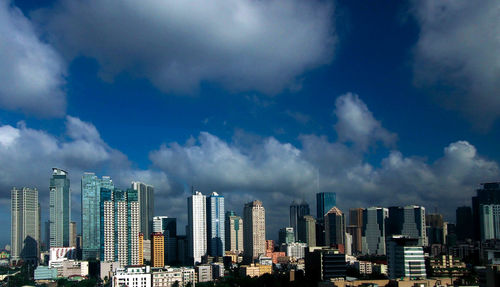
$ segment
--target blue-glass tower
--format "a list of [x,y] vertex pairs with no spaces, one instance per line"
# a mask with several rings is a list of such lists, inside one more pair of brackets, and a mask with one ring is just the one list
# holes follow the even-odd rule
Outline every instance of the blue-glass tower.
[[50,247],[68,247],[70,242],[70,233],[71,209],[71,203],[70,182],[67,171],[57,168],[53,168],[52,176],[50,180],[50,184],[49,188],[50,192]]
[[319,220],[323,219],[325,215],[332,207],[336,206],[336,193],[332,192],[321,192],[316,194],[317,208],[317,219]]
[[225,228],[224,201],[224,197],[213,191],[207,198],[206,208],[207,216],[207,251],[210,256],[224,256],[225,246]]

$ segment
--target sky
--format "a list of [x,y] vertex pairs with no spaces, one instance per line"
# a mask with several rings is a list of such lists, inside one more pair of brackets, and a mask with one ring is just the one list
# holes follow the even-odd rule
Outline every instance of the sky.
[[[83,172],[94,172],[99,176],[110,175],[118,187],[127,188],[133,180],[155,185],[155,214],[178,218],[178,229],[182,234],[187,216],[187,199],[192,187],[206,194],[215,191],[225,196],[225,208],[241,214],[244,203],[259,199],[266,209],[267,238],[276,238],[279,228],[287,226],[289,204],[294,200],[305,199],[314,211],[316,192],[337,192],[337,206],[346,213],[349,208],[416,204],[425,206],[428,213],[440,212],[453,223],[456,206],[468,205],[480,183],[499,180],[500,98],[500,2],[485,0],[480,6],[465,0],[377,1],[261,0],[168,1],[154,0],[135,1],[59,0],[21,1],[0,0],[0,225],[10,226],[10,192],[13,187],[37,187],[44,221],[48,218],[49,181],[52,167],[63,168],[70,173],[72,196],[72,219],[80,225],[80,182]],[[10,243],[10,232],[0,234],[0,246]]]

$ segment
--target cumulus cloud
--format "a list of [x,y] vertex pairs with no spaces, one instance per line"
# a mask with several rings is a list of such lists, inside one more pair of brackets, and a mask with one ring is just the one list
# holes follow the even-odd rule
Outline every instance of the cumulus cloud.
[[31,22],[26,18],[18,8],[10,5],[8,1],[0,1],[0,107],[13,110],[20,110],[26,113],[32,113],[43,116],[61,116],[65,114],[66,104],[65,95],[62,88],[65,83],[64,75],[65,69],[62,59],[56,51],[49,45],[42,42],[36,34]]
[[383,128],[380,122],[375,119],[364,102],[360,100],[358,95],[350,93],[341,96],[336,99],[334,112],[337,118],[337,122],[335,125],[335,129],[341,142],[349,142],[353,143],[364,150],[371,144],[379,141],[387,145],[393,144],[396,140],[397,136]]
[[295,78],[307,70],[332,61],[336,40],[333,17],[334,5],[320,1],[252,1],[248,0],[226,1],[164,1],[158,0],[136,1],[64,1],[54,8],[36,13],[36,17],[48,30],[54,43],[70,58],[80,55],[95,58],[101,66],[100,74],[105,79],[111,80],[121,72],[146,78],[163,91],[189,93],[194,91],[204,82],[218,83],[233,91],[245,91],[256,90],[272,95],[295,85]]
[[498,20],[500,16],[500,2],[494,0],[482,1],[480,5],[466,0],[452,1],[414,1],[414,14],[420,26],[419,38],[415,48],[415,80],[418,85],[431,89],[446,106],[459,110],[472,117],[479,126],[484,128],[491,124],[493,120],[500,115],[500,57],[500,24]]

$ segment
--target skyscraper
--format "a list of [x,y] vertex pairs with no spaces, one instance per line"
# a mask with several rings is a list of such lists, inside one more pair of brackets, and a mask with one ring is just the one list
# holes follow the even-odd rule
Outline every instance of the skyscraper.
[[421,246],[427,246],[427,238],[425,224],[425,208],[421,206],[410,205],[412,206],[398,207],[389,207],[389,215],[386,224],[386,236],[397,235],[403,235],[412,238],[416,238]]
[[363,215],[363,208],[351,208],[349,211],[349,224],[347,228],[348,234],[349,232],[352,236],[353,250],[355,253],[361,253],[362,251],[362,237]]
[[311,214],[310,213],[310,209],[308,203],[302,200],[303,201],[298,202],[294,201],[293,200],[290,206],[290,225],[293,229],[294,233],[294,241],[298,239],[298,222],[300,217]]
[[345,239],[344,241],[345,231],[345,218],[343,213],[337,207],[333,207],[324,215],[325,233],[325,243],[327,246],[336,245],[344,245]]
[[81,215],[82,241],[82,256],[83,260],[93,259],[99,259],[101,241],[100,227],[101,219],[100,217],[101,187],[109,190],[114,190],[114,184],[109,176],[103,176],[101,180],[93,173],[86,172],[82,177],[81,182]]
[[439,244],[444,245],[446,244],[447,230],[447,223],[443,219],[443,215],[435,213],[437,214],[426,214],[426,232],[428,244],[430,246],[433,244]]
[[306,215],[299,218],[298,225],[298,241],[306,243],[311,247],[316,246],[316,220],[313,216],[309,215]]
[[244,209],[243,219],[244,227],[244,255],[247,260],[252,260],[259,257],[259,255],[265,254],[266,250],[265,245],[265,210],[263,206],[261,201],[257,200],[245,204]]
[[400,235],[395,235],[388,238],[387,245],[387,253],[389,277],[391,279],[404,277],[413,278],[425,278],[426,276],[425,260],[424,255],[423,248],[420,244],[418,238],[410,238]]
[[50,194],[50,247],[69,247],[70,243],[70,232],[71,210],[71,199],[70,182],[67,171],[57,168],[52,168],[53,171],[49,186]]
[[208,255],[213,256],[224,256],[225,246],[224,238],[225,234],[225,230],[224,197],[216,192],[212,192],[206,199],[207,223],[207,247]]
[[472,211],[471,207],[467,206],[461,206],[463,207],[458,207],[456,210],[456,231],[457,239],[460,240],[472,239],[474,238],[473,233],[473,220]]
[[291,227],[284,227],[279,230],[279,234],[278,238],[279,240],[279,245],[291,243],[295,242],[294,229]]
[[362,240],[362,253],[366,255],[386,255],[385,234],[385,229],[386,221],[388,217],[388,208],[371,207],[363,210],[363,217]]
[[118,189],[111,190],[106,188],[101,188],[101,206],[100,210],[101,218],[100,230],[101,238],[101,249],[100,256],[101,260],[106,262],[117,261],[123,266],[128,265],[139,265],[139,238],[140,234],[139,213],[139,205],[137,191],[130,189],[125,191]]
[[16,263],[20,260],[35,264],[38,262],[40,242],[39,214],[40,210],[38,200],[38,191],[34,188],[25,188],[21,189],[13,188],[11,192],[11,262]]
[[231,251],[237,253],[241,253],[243,250],[243,221],[241,217],[236,215],[233,211],[226,211],[225,223],[226,227],[225,228],[225,247],[227,251]]
[[140,208],[140,230],[144,235],[148,237],[152,232],[152,227],[153,221],[152,223],[154,212],[154,187],[150,185],[140,182],[132,182],[132,189],[137,191],[138,195],[138,199]]
[[472,223],[473,229],[473,235],[475,240],[480,240],[480,205],[500,204],[500,182],[492,182],[488,183],[481,183],[482,188],[478,189],[476,196],[472,197],[472,205],[473,225]]
[[177,235],[176,218],[171,218],[167,216],[154,216],[153,219],[153,232],[159,232],[164,235],[165,243],[165,263],[169,264],[177,260]]
[[68,244],[72,247],[76,247],[76,243],[77,229],[76,222],[72,221],[70,223],[70,244]]
[[164,267],[164,260],[165,256],[164,251],[165,251],[164,240],[165,242],[163,233],[159,232],[153,232],[151,235],[151,246],[152,262],[152,267]]
[[336,206],[336,193],[332,192],[321,192],[316,194],[317,208],[317,219],[319,219],[323,220],[324,216],[332,207]]
[[489,205],[480,205],[479,211],[480,223],[480,237],[481,241],[496,239],[500,239],[500,205],[496,204]]
[[201,263],[201,257],[206,255],[207,251],[207,239],[206,216],[206,197],[201,192],[197,191],[187,198],[188,212],[188,235],[188,255],[190,263],[193,264]]

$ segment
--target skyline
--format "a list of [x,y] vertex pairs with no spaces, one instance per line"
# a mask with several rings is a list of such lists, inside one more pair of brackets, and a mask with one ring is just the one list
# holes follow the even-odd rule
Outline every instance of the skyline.
[[[159,9],[159,1],[143,1],[139,16],[132,15],[125,29],[105,19],[112,16],[122,19],[138,8],[137,3],[129,2],[122,7],[107,7],[96,1],[76,2],[73,6],[64,1],[0,1],[0,42],[8,43],[0,49],[0,223],[10,225],[10,192],[12,188],[36,188],[39,193],[43,222],[48,218],[49,180],[52,167],[69,171],[73,207],[71,219],[80,225],[80,180],[84,172],[93,172],[99,177],[110,176],[118,187],[126,189],[135,180],[155,186],[155,214],[177,217],[180,231],[186,223],[186,200],[192,186],[206,194],[216,191],[224,196],[226,208],[242,216],[244,203],[259,199],[266,208],[266,233],[275,239],[280,228],[288,226],[288,205],[294,200],[305,200],[314,208],[316,192],[335,192],[340,210],[347,212],[348,208],[417,204],[444,214],[447,221],[454,221],[455,209],[469,202],[481,182],[500,181],[500,152],[495,143],[500,139],[497,107],[499,86],[492,75],[498,72],[498,41],[483,36],[500,30],[500,25],[488,25],[498,4],[488,0],[481,8],[465,2],[452,3],[425,1],[397,3],[354,3],[310,1],[264,2],[260,5],[244,0],[232,3],[199,3],[192,7],[174,1],[170,9]],[[1,246],[10,241],[10,234],[0,235]],[[177,42],[153,32],[163,29]],[[88,19],[96,19],[97,25],[83,26]],[[206,18],[221,19],[209,25],[202,20]],[[140,15],[155,15],[142,24]],[[180,63],[177,72],[169,69],[172,63]]]

